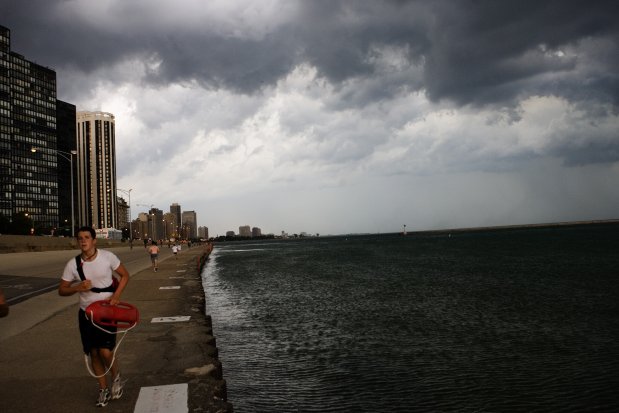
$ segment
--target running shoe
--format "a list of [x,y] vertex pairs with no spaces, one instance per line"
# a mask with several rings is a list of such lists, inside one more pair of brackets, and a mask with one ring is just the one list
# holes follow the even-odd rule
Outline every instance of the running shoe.
[[123,381],[122,381],[120,373],[119,372],[115,378],[114,378],[112,386],[112,399],[120,399],[123,393]]
[[100,389],[99,391],[99,395],[98,399],[96,403],[96,407],[104,407],[107,405],[111,398],[110,390],[107,388],[104,389]]

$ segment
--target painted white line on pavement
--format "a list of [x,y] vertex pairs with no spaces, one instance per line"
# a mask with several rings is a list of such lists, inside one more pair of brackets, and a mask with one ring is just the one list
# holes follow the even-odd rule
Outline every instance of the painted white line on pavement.
[[183,273],[187,271],[188,270],[178,270],[175,272],[179,273]]
[[163,286],[158,289],[163,290],[179,289],[182,287],[180,286]]
[[171,317],[158,317],[152,318],[151,323],[158,323],[177,322],[185,322],[190,320],[191,316],[173,316]]
[[180,383],[182,384],[164,385],[160,386],[144,387],[140,388],[139,396],[133,413],[184,413],[188,412],[188,383]]

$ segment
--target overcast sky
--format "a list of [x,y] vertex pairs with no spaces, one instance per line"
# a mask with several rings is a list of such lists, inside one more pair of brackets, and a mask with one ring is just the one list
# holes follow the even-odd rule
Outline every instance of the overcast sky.
[[387,232],[450,228],[619,218],[619,1],[529,1],[525,0],[433,1],[151,0],[0,0],[0,23],[11,30],[12,50],[57,72],[59,99],[75,104],[79,110],[112,112],[116,118],[118,187],[132,190],[133,217],[148,208],[136,204],[153,204],[166,212],[173,201],[197,213],[198,223],[215,236],[245,225],[260,227],[264,233],[320,233]]

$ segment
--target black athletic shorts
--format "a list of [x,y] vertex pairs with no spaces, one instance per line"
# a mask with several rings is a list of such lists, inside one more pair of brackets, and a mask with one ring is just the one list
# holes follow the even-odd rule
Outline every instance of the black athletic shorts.
[[[93,325],[91,320],[87,319],[84,310],[80,309],[78,315],[80,333],[84,354],[90,354],[92,348],[105,348],[110,350],[114,349],[116,342],[116,334],[110,334],[105,332]],[[102,326],[102,328],[111,332],[116,332],[116,327]]]

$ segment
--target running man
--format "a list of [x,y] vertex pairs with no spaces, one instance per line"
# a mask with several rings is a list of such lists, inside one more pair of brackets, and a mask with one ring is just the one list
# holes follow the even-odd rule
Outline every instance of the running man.
[[158,268],[158,255],[160,251],[156,241],[154,239],[151,246],[148,249],[150,256],[153,269],[154,272],[157,272]]
[[[129,280],[129,273],[116,255],[109,251],[96,249],[97,243],[95,230],[91,227],[80,227],[77,233],[77,239],[81,253],[77,258],[69,260],[63,272],[58,291],[60,296],[70,296],[79,292],[79,308],[78,317],[80,334],[84,353],[90,356],[93,370],[97,378],[99,386],[99,395],[95,406],[102,407],[106,406],[111,399],[119,399],[123,393],[123,385],[118,364],[118,360],[114,360],[114,350],[116,343],[116,335],[105,332],[95,326],[86,317],[85,310],[91,303],[101,300],[108,300],[111,305],[118,305],[121,295]],[[120,277],[119,284],[113,292],[113,275],[115,271]],[[107,370],[111,370],[111,392],[108,386],[106,374]],[[83,273],[83,281],[78,268],[78,261]],[[115,328],[105,327],[110,332]]]

